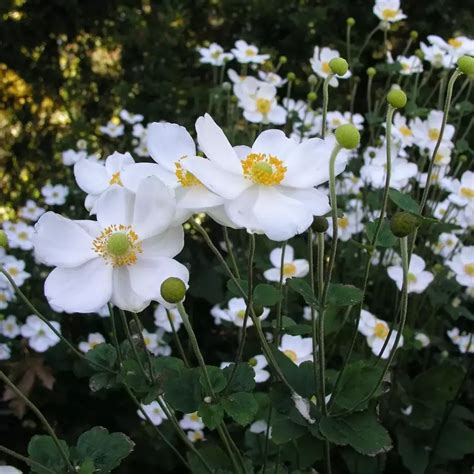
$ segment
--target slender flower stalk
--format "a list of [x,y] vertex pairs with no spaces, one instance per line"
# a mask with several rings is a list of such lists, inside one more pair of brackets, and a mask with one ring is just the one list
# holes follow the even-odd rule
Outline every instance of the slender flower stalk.
[[[274,334],[274,341],[277,348],[280,341],[282,326],[282,315],[283,297],[278,303],[277,307],[276,316],[276,322]],[[281,247],[282,252],[281,253],[280,268],[279,289],[280,295],[284,296],[283,295],[284,265],[285,254],[287,243],[287,241],[284,241]]]
[[323,100],[322,121],[322,125],[321,138],[323,139],[325,138],[327,125],[326,124],[327,120],[327,116],[329,96],[329,83],[334,76],[334,73],[330,73],[325,79],[323,85]]
[[181,357],[186,367],[190,366],[183,346],[181,342],[172,317],[171,316],[170,311],[166,308],[166,313],[169,323],[170,324],[175,342]]
[[237,263],[235,257],[233,249],[233,246],[229,236],[228,228],[225,226],[223,226],[224,239],[225,241],[227,251],[230,258],[234,273],[238,279],[240,279],[240,275]]

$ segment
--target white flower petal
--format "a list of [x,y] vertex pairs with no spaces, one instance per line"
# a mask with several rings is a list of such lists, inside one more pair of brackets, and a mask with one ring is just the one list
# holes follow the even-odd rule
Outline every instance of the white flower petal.
[[164,232],[144,240],[141,243],[144,258],[168,257],[172,258],[182,250],[184,246],[184,232],[182,226],[177,226],[171,228]]
[[289,154],[291,150],[297,146],[296,142],[293,139],[289,138],[280,130],[271,129],[263,132],[257,137],[252,147],[252,153],[263,153],[267,155],[272,155],[281,160],[285,158]]
[[79,187],[85,192],[89,194],[101,194],[109,187],[109,178],[105,166],[96,161],[85,158],[83,158],[74,165],[74,176]]
[[119,173],[126,167],[134,164],[135,162],[132,156],[128,152],[123,154],[118,152],[114,152],[113,154],[108,156],[105,163],[105,167],[107,172],[109,176],[111,176],[116,173]]
[[129,270],[135,266],[135,265],[128,267],[124,266],[115,268],[113,272],[113,292],[111,298],[111,302],[120,309],[133,312],[139,312],[145,309],[150,303],[150,299],[145,298],[141,295],[138,295],[133,289],[131,285],[131,278]]
[[146,178],[151,176],[155,176],[168,186],[173,187],[177,187],[177,180],[176,175],[168,171],[159,165],[154,163],[138,163],[134,165],[126,167],[121,173],[121,181],[126,188],[136,193],[140,186],[141,181]]
[[107,190],[97,201],[95,207],[97,214],[97,220],[102,228],[115,224],[129,225],[132,223],[133,209],[135,198],[134,194],[130,191],[118,185],[114,185]]

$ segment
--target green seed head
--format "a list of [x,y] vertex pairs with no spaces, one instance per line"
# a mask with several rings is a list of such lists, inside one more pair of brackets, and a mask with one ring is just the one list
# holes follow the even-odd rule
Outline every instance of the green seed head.
[[410,33],[410,37],[412,40],[416,40],[418,37],[418,32],[414,30],[413,29]]
[[407,212],[402,211],[394,214],[390,222],[390,227],[393,234],[398,237],[404,237],[412,233],[418,225],[418,218],[414,215]]
[[342,58],[338,57],[339,58],[334,58],[329,61],[329,66],[332,72],[337,75],[339,76],[343,76],[347,73],[348,69],[348,64],[346,60]]
[[295,73],[291,72],[290,71],[287,75],[287,77],[288,81],[292,82],[295,81],[296,77]]
[[186,286],[184,282],[180,279],[175,277],[170,277],[163,282],[161,286],[161,295],[166,302],[173,304],[175,304],[183,300],[186,292]]
[[319,216],[315,217],[313,222],[313,226],[314,231],[318,233],[322,233],[326,232],[329,226],[328,220],[324,217],[322,216]]
[[311,74],[308,78],[308,83],[311,85],[316,85],[318,81],[318,77],[313,74]]
[[397,87],[393,87],[389,92],[387,95],[387,100],[389,104],[393,107],[398,109],[402,108],[406,105],[407,101],[407,97],[405,93],[399,88]]
[[356,148],[359,144],[360,140],[360,134],[356,127],[351,124],[346,124],[338,127],[335,132],[335,136],[338,143],[344,148],[348,149],[352,149]]
[[376,74],[376,69],[373,67],[369,67],[367,70],[367,75],[370,77],[374,77]]
[[354,18],[352,17],[348,17],[346,20],[346,24],[351,27],[355,25],[356,22]]
[[474,74],[474,57],[463,55],[458,59],[457,64],[460,71],[465,74],[469,76]]
[[0,247],[7,248],[8,246],[8,239],[6,234],[5,231],[1,230],[0,231]]
[[414,55],[418,57],[419,59],[423,60],[424,58],[424,54],[422,50],[420,49],[416,49],[414,53]]
[[308,101],[311,102],[315,101],[317,98],[317,94],[314,92],[309,92],[307,96]]
[[117,232],[112,234],[109,238],[107,242],[107,250],[109,254],[113,256],[118,257],[126,255],[130,248],[130,242],[127,235],[121,232]]
[[286,64],[288,60],[286,56],[280,56],[279,60],[280,64]]

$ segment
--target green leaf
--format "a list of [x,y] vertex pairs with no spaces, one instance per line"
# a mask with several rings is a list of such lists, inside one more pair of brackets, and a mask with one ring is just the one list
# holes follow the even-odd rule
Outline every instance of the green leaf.
[[363,292],[359,289],[352,285],[336,284],[330,284],[328,292],[328,303],[332,305],[341,306],[351,306],[361,302],[363,298]]
[[328,440],[338,445],[349,445],[358,452],[365,455],[376,455],[381,452],[387,452],[392,446],[390,436],[383,426],[379,423],[374,415],[367,412],[361,412],[352,414],[346,417],[322,417],[320,421],[320,430],[323,436]]
[[212,430],[216,428],[223,420],[224,416],[224,410],[221,404],[205,403],[201,403],[198,408],[198,413],[206,427]]
[[[242,297],[242,294],[232,279],[227,281],[227,288],[231,294],[238,297]],[[248,292],[248,282],[249,281],[240,279],[241,280],[237,280],[239,284],[247,296]]]
[[90,459],[86,459],[80,466],[78,473],[81,474],[94,474],[96,470],[95,467],[94,462]]
[[276,445],[284,444],[292,440],[296,440],[305,434],[307,431],[305,427],[301,425],[295,423],[288,417],[284,415],[276,413],[272,418],[271,427],[272,431],[272,440]]
[[228,396],[222,400],[222,404],[226,413],[236,421],[240,425],[244,426],[252,422],[258,410],[258,405],[254,397],[250,393],[242,392],[238,392]]
[[[212,389],[217,393],[221,392],[226,386],[227,382],[222,370],[220,368],[213,366],[206,366],[208,375],[211,383]],[[208,391],[208,386],[205,375],[202,370],[199,377],[200,384],[204,391]]]
[[146,379],[143,375],[140,367],[138,363],[135,359],[126,359],[122,364],[120,374],[122,381],[129,386],[136,392],[142,394],[147,392],[149,386]]
[[[398,240],[392,232],[390,228],[390,224],[388,220],[384,218],[375,246],[384,247],[392,247],[396,244]],[[369,239],[372,242],[378,223],[377,221],[373,221],[366,224],[366,232]]]
[[291,278],[287,281],[287,285],[294,291],[300,294],[304,299],[306,303],[316,309],[319,309],[319,303],[311,287],[307,281],[301,278]]
[[397,430],[397,449],[402,459],[404,466],[413,474],[424,474],[429,461],[429,452],[425,449],[426,443],[421,442],[409,435],[412,433],[405,433],[401,428]]
[[128,456],[133,449],[135,445],[133,441],[123,433],[109,433],[107,429],[103,427],[95,427],[80,436],[77,443],[76,452],[79,457],[79,461],[92,460],[96,469],[101,472],[107,473],[118,467],[123,459]]
[[194,369],[184,369],[181,373],[164,381],[163,387],[165,392],[165,396],[168,402],[176,409],[186,413],[192,413],[196,411],[202,399],[200,380],[200,371],[199,367]]
[[[227,390],[229,393],[240,392],[245,392],[253,390],[255,386],[255,373],[253,368],[249,364],[245,363],[238,363],[233,377],[231,383],[228,385]],[[223,373],[227,380],[227,384],[231,379],[231,375],[234,370],[235,364],[232,364],[224,368]]]
[[[378,381],[382,371],[381,368],[362,360],[349,364],[346,368],[340,382],[339,392],[337,393],[335,403],[340,407],[346,409],[352,409],[371,392]],[[365,404],[360,406],[361,410],[366,409],[368,401]]]
[[117,375],[106,372],[100,372],[91,376],[89,380],[89,387],[93,393],[103,389],[111,389],[117,385]]
[[253,294],[253,301],[255,305],[266,306],[272,306],[279,302],[282,298],[282,294],[273,286],[268,284],[258,284],[255,288]]
[[[199,452],[214,472],[219,473],[223,473],[232,471],[232,464],[228,456],[220,446],[206,443],[202,447],[198,448]],[[188,451],[187,456],[190,462],[192,474],[209,474],[209,470],[204,465],[197,455],[191,451]]]
[[458,460],[462,459],[467,455],[474,453],[474,431],[461,421],[450,418],[443,428],[438,444],[438,448],[436,452],[437,456],[438,457],[449,460]]
[[414,214],[418,214],[419,210],[419,206],[417,202],[410,196],[402,193],[394,188],[389,188],[389,198],[401,209],[410,212]]
[[[115,347],[110,344],[99,344],[85,354],[86,359],[90,361],[94,362],[114,370],[117,359],[117,353]],[[95,364],[91,364],[92,368],[96,370],[101,370]]]
[[[29,458],[49,468],[58,474],[65,474],[67,466],[60,453],[52,437],[45,435],[34,435],[31,439],[28,445],[28,452]],[[31,467],[31,472],[41,474],[47,474],[47,471],[38,467]],[[59,440],[59,442],[66,454],[69,456],[69,449],[65,441]]]

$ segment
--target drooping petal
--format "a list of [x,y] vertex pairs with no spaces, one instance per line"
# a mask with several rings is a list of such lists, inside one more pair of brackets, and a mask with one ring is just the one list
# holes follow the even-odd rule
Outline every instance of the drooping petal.
[[176,211],[176,202],[172,191],[168,188],[156,177],[152,176],[144,179],[141,183],[136,194],[133,214],[132,227],[139,236],[141,240],[161,233],[169,227]]
[[150,304],[150,300],[142,297],[143,296],[137,294],[133,289],[131,285],[129,267],[124,266],[115,268],[113,272],[113,291],[111,299],[112,304],[125,311],[138,312],[142,311]]
[[134,194],[130,191],[121,186],[114,185],[107,190],[97,201],[95,207],[97,215],[97,220],[102,228],[115,224],[129,225],[132,223],[135,198]]
[[144,240],[141,242],[141,246],[143,253],[143,257],[147,258],[166,257],[174,257],[184,248],[184,232],[182,226],[177,226],[171,228],[164,232]]
[[134,165],[126,167],[121,173],[121,181],[126,188],[136,193],[142,180],[150,176],[156,176],[169,187],[177,187],[177,179],[175,174],[168,171],[159,165],[154,163],[138,163]]
[[176,193],[177,203],[178,207],[189,209],[205,209],[215,207],[223,204],[224,198],[213,193],[203,186],[198,185],[196,186],[177,188]]
[[41,216],[35,227],[35,233],[32,239],[34,244],[35,255],[38,260],[47,265],[66,267],[74,267],[82,264],[96,257],[92,247],[93,238],[81,225],[58,214],[51,212],[47,212]]
[[235,229],[240,228],[228,216],[224,205],[206,209],[206,213],[216,222],[220,225],[231,228]]
[[239,160],[240,174],[236,174],[223,169],[211,161],[200,157],[191,157],[182,161],[182,166],[202,182],[209,190],[226,199],[233,199],[238,196],[246,189],[252,185],[251,181],[244,178],[242,174],[242,167]]
[[44,289],[45,295],[50,305],[70,313],[83,313],[96,312],[110,300],[112,293],[112,266],[106,264],[104,260],[100,257],[89,261],[80,266],[73,268],[57,268],[52,271],[45,281]]
[[209,114],[206,114],[198,118],[195,125],[199,146],[208,158],[225,170],[240,174],[242,170],[240,161],[221,128],[215,122]]
[[89,194],[95,194],[95,195],[103,193],[109,187],[109,178],[105,166],[99,162],[85,158],[83,158],[74,165],[74,176],[79,187],[85,192]]
[[328,213],[331,209],[328,196],[323,192],[314,188],[300,189],[290,188],[283,186],[279,186],[278,189],[281,193],[292,199],[297,200],[305,205],[312,214],[316,216],[322,216]]
[[187,156],[194,156],[196,152],[195,144],[191,136],[184,127],[174,123],[163,122],[159,123],[155,122],[148,126],[147,143],[148,150],[152,158],[159,164],[169,171],[174,173],[175,167],[175,163],[181,158]]

